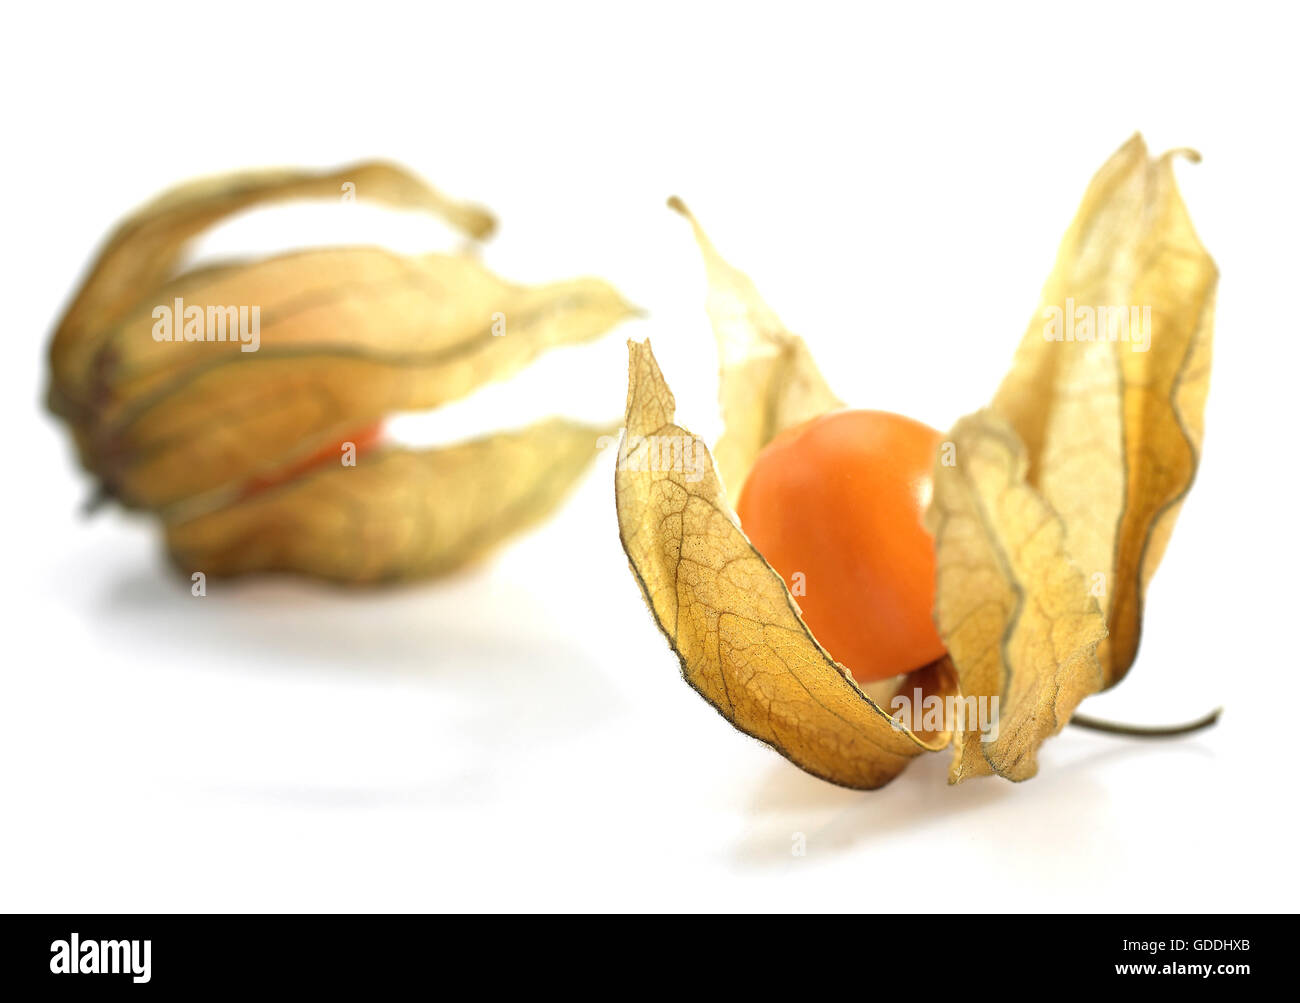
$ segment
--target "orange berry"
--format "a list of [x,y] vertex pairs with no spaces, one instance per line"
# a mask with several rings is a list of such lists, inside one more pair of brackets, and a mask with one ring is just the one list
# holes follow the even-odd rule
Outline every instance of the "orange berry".
[[861,682],[875,681],[919,668],[943,656],[946,650],[931,619],[935,592],[934,541],[922,522],[933,488],[932,469],[943,437],[931,427],[897,414],[867,410],[844,410],[823,415],[778,435],[760,453],[743,488],[736,511],[751,542],[792,588],[812,635]]

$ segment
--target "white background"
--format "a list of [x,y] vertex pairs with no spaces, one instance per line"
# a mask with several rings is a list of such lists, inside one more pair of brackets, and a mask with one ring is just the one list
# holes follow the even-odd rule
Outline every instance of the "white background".
[[[903,6],[437,5],[18,6],[6,14],[3,288],[9,323],[3,378],[5,663],[0,701],[0,907],[9,910],[441,910],[445,909],[1274,910],[1296,907],[1295,654],[1296,96],[1293,11],[1246,5]],[[1044,747],[1040,777],[1018,786],[991,779],[947,788],[947,755],[928,757],[880,793],[854,793],[814,780],[730,727],[688,687],[643,605],[616,540],[610,457],[604,455],[558,518],[489,562],[443,583],[355,595],[292,580],[213,584],[202,601],[167,567],[150,521],[111,511],[79,518],[88,487],[62,431],[41,408],[47,335],[97,244],[118,216],[183,177],[258,164],[336,165],[375,154],[405,161],[447,192],[491,205],[503,224],[485,259],[519,281],[601,273],[651,313],[595,345],[554,354],[523,377],[430,418],[399,420],[397,434],[432,442],[562,411],[599,420],[622,414],[626,337],[650,337],[689,427],[716,434],[714,350],[703,308],[703,272],[686,226],[663,205],[676,192],[813,350],[843,397],[945,426],[989,397],[1033,308],[1060,238],[1093,171],[1137,128],[1155,149],[1194,145],[1206,160],[1177,169],[1192,216],[1222,271],[1204,465],[1151,594],[1143,650],[1129,680],[1086,710],[1132,721],[1175,722],[1225,704],[1221,726],[1194,739],[1151,745],[1070,730]],[[407,250],[450,248],[456,239],[433,221],[332,206],[258,213],[211,235],[199,256],[323,241],[384,240]],[[807,856],[791,856],[793,834],[806,834]]]

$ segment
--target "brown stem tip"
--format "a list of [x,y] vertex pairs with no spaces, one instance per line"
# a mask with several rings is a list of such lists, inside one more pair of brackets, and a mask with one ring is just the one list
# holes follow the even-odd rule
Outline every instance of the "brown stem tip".
[[1193,733],[1212,726],[1217,722],[1222,712],[1221,707],[1195,720],[1181,724],[1166,726],[1131,725],[1113,722],[1076,714],[1070,720],[1071,724],[1094,731],[1140,738],[1155,738],[1174,737]]

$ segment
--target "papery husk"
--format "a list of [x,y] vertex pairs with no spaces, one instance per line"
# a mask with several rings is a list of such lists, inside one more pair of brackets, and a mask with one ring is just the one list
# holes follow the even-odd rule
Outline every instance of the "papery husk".
[[[1081,700],[1101,687],[1102,677],[1095,650],[1107,633],[1104,618],[1081,573],[1066,553],[1064,524],[1025,478],[1027,459],[1024,447],[1005,421],[986,411],[961,420],[951,433],[953,464],[937,463],[927,523],[935,538],[937,569],[935,620],[956,669],[960,696],[978,701],[957,722],[950,782],[996,773],[1010,780],[1024,780],[1036,774],[1038,745],[1064,727]],[[983,720],[997,720],[996,735],[979,732],[979,701],[985,702]]]
[[[1110,632],[1098,651],[1107,688],[1122,680],[1137,654],[1145,592],[1160,561],[1199,462],[1210,369],[1217,268],[1198,238],[1174,179],[1173,164],[1179,156],[1200,160],[1193,151],[1175,150],[1152,159],[1140,135],[1135,135],[1097,172],[1063,241],[1039,308],[991,405],[1017,431],[1027,450],[1028,480],[1066,521],[1067,548],[1099,598]],[[1077,307],[1151,308],[1149,351],[1135,350],[1134,340],[1046,341],[1047,308],[1065,310],[1068,300]]]
[[[449,199],[396,164],[367,162],[325,172],[294,170],[244,172],[184,184],[148,204],[117,226],[59,324],[51,348],[50,405],[70,426],[82,463],[98,480],[100,494],[162,518],[173,561],[189,572],[222,575],[289,570],[341,582],[371,583],[441,574],[463,565],[549,513],[597,452],[593,427],[559,420],[438,450],[412,450],[369,442],[389,414],[434,408],[513,374],[550,348],[589,341],[636,312],[608,283],[590,277],[527,287],[498,279],[472,253],[404,255],[374,247],[325,248],[206,266],[176,274],[192,239],[225,217],[259,205],[299,198],[368,199],[387,206],[431,212],[472,239],[487,236],[496,224],[487,211]],[[185,315],[195,309],[211,329],[185,329]]]
[[516,432],[502,433],[443,448],[418,450],[388,445],[359,456],[355,469],[336,465],[325,466],[204,515],[166,525],[167,544],[174,562],[183,570],[222,576],[291,571],[350,585],[371,585],[444,575],[482,558],[505,540],[543,520],[555,510],[596,454],[599,440],[613,429],[553,418]]
[[164,193],[118,223],[58,325],[50,350],[52,376],[50,406],[59,414],[74,414],[84,399],[102,337],[125,312],[174,275],[190,242],[200,233],[233,214],[266,203],[309,198],[342,198],[343,186],[348,184],[357,198],[396,208],[429,211],[473,238],[484,238],[494,230],[495,220],[486,210],[450,199],[401,166],[383,161],[365,161],[326,172],[297,169],[278,169],[235,172],[186,182]]
[[[1196,236],[1172,176],[1173,152],[1152,160],[1136,135],[1097,173],[1062,244],[1039,311],[990,407],[958,422],[936,460],[934,493],[926,519],[937,540],[936,623],[949,651],[935,689],[963,700],[953,725],[951,782],[995,774],[1017,782],[1036,774],[1039,745],[1065,725],[1083,698],[1121,679],[1135,658],[1144,596],[1198,464],[1208,383],[1216,268]],[[807,771],[848,786],[875,787],[896,775],[911,756],[947,741],[946,733],[877,744],[876,718],[849,699],[861,719],[814,697],[848,693],[829,672],[839,668],[808,633],[783,582],[746,541],[718,483],[692,486],[674,474],[620,476],[618,498],[621,536],[640,584],[690,683],[736,726],[765,740]],[[710,275],[710,314],[719,345],[724,433],[718,444],[719,469],[734,500],[759,452],[778,432],[839,406],[802,341],[787,332],[744,275],[726,264],[679,200],[670,203],[691,220]],[[1151,308],[1150,350],[1136,351],[1132,340],[1044,340],[1045,310],[1077,305]],[[634,347],[629,389],[629,426],[642,435],[685,435],[673,421],[673,402],[647,348]],[[995,730],[972,727],[978,702],[997,703]],[[773,639],[794,639],[790,656]],[[841,669],[834,676],[861,693]]]
[[620,537],[634,575],[657,622],[679,660],[684,679],[738,729],[767,743],[809,773],[847,787],[876,789],[895,777],[914,756],[947,745],[947,732],[919,735],[898,723],[857,685],[848,670],[834,661],[809,632],[783,580],[754,549],[738,526],[708,453],[694,435],[674,422],[676,403],[646,342],[629,344],[629,391],[625,433],[615,480]]
[[759,295],[751,279],[722,258],[694,216],[676,196],[668,204],[690,222],[706,267],[708,283],[707,308],[719,350],[719,393],[724,429],[715,448],[719,473],[733,503],[739,499],[746,478],[761,449],[780,432],[843,405],[828,386],[803,340],[789,331]]
[[508,378],[549,348],[593,340],[634,311],[607,282],[591,278],[527,288],[502,281],[471,256],[406,256],[373,247],[308,250],[226,269],[196,280],[185,276],[158,291],[157,302],[200,306],[255,302],[261,306],[260,348],[246,353],[239,342],[157,342],[152,337],[151,301],[133,310],[105,336],[94,385],[97,407],[78,425],[86,460],[109,492],[125,505],[168,511],[188,501],[190,510],[214,505],[250,481],[268,478],[356,430],[396,412],[430,409],[459,398],[489,382]]

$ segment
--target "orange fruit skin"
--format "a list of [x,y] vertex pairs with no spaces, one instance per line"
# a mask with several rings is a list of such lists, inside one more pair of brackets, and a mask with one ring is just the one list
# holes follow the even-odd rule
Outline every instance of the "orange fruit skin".
[[736,511],[750,541],[792,588],[808,628],[827,651],[861,682],[877,681],[921,667],[945,655],[945,648],[931,619],[936,585],[934,541],[922,522],[933,488],[933,467],[942,438],[936,430],[902,415],[872,410],[844,410],[823,415],[780,434],[762,450],[745,483]]

